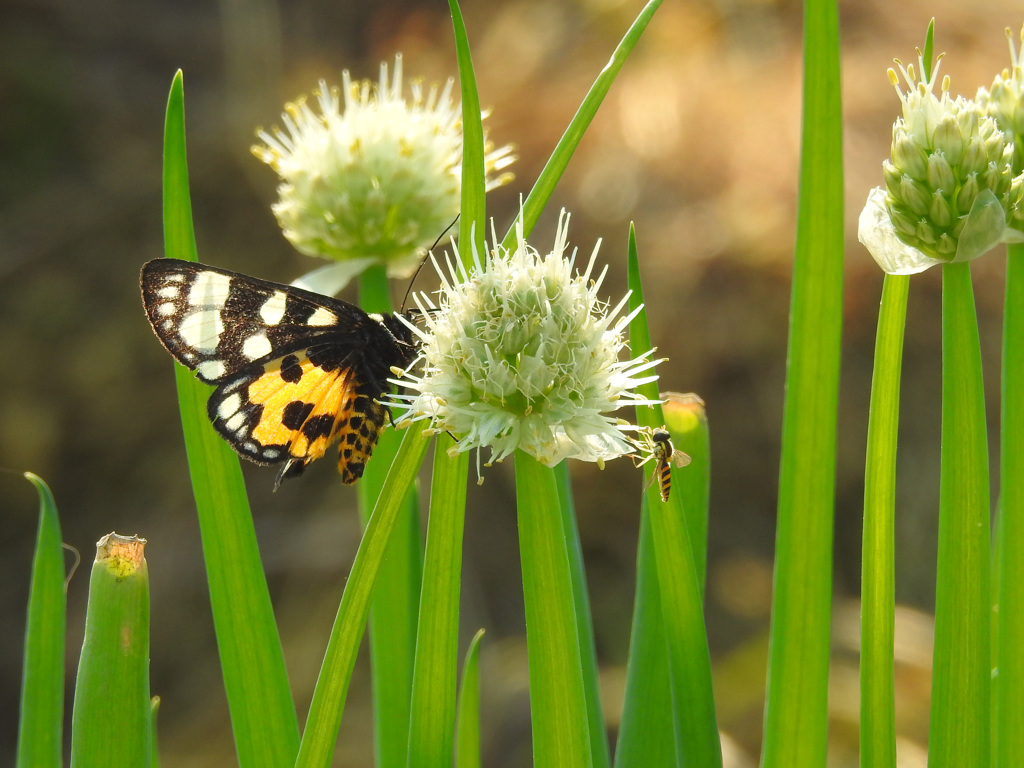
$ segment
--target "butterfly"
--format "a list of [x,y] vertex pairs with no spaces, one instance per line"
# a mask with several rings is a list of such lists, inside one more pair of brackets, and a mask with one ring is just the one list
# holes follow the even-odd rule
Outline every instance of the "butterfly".
[[391,411],[378,399],[391,389],[387,382],[393,368],[406,368],[416,356],[415,333],[395,314],[370,314],[352,304],[313,292],[190,261],[158,258],[142,266],[141,285],[144,307],[155,334],[171,355],[214,388],[206,410],[215,429],[241,456],[263,465],[283,463],[274,488],[284,479],[300,475],[309,463],[321,457],[333,442],[339,442],[339,470],[343,484],[357,482]]
[[654,428],[645,434],[645,449],[648,455],[636,465],[641,466],[654,459],[656,468],[642,490],[647,490],[657,477],[662,502],[667,502],[670,496],[672,479],[671,474],[671,467],[686,467],[691,461],[690,456],[683,452],[675,449],[671,441],[670,433],[664,428]]

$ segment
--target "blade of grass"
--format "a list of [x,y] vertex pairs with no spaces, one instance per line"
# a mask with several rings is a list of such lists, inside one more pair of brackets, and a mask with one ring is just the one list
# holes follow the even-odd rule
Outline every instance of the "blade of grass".
[[[668,656],[648,504],[646,494],[641,494],[641,520],[637,559],[637,573],[623,709],[615,751],[614,768],[643,768],[648,765],[678,765]],[[642,303],[643,291],[635,245],[635,232],[631,224],[627,267],[630,292],[630,311]],[[635,352],[652,349],[646,310],[642,310],[630,325],[630,349]],[[660,413],[637,408],[637,421],[646,418],[650,427],[659,426]],[[659,397],[657,382],[639,387],[640,394],[651,399]]]
[[[372,684],[375,755],[377,768],[402,768],[406,765],[416,627],[422,568],[422,543],[417,493],[414,484],[401,508],[375,583],[369,615],[369,644]],[[361,516],[364,526],[382,489],[402,438],[398,430],[386,429],[382,433],[362,478],[356,486]],[[359,286],[360,306],[368,312],[387,312],[392,310],[386,268],[381,264],[371,266],[360,275]]]
[[999,543],[1001,552],[998,564],[998,596],[999,616],[997,632],[996,721],[995,764],[1000,768],[1011,768],[1024,754],[1024,657],[1020,650],[1024,647],[1024,245],[1008,245],[1004,315],[1002,370],[1001,487]]
[[466,654],[459,695],[458,718],[456,726],[456,768],[481,768],[480,731],[479,649],[484,630],[480,628],[472,640]]
[[675,766],[679,764],[676,753],[672,693],[670,683],[668,654],[661,605],[648,504],[645,495],[642,502],[634,607],[626,672],[626,683],[622,714],[616,743],[614,768],[646,768],[650,766]]
[[876,338],[869,415],[865,472],[861,607],[862,615],[860,684],[861,688],[860,761],[862,768],[887,768],[896,764],[894,674],[895,566],[894,546],[896,466],[901,368],[909,279],[906,275],[885,275]]
[[150,614],[148,569],[143,552],[145,540],[111,533],[99,541],[91,575],[83,646],[77,675],[72,724],[71,765],[75,768],[108,767],[114,754],[119,764],[143,768],[150,765],[151,749],[149,675],[149,622]]
[[65,572],[60,523],[53,497],[44,480],[27,471],[23,476],[34,485],[39,497],[39,519],[27,614],[19,727],[16,768],[60,768],[62,761],[66,603]]
[[[286,765],[292,763],[298,748],[298,726],[282,652],[238,457],[214,431],[206,414],[206,401],[211,391],[182,366],[174,366],[187,454],[199,521],[216,635],[240,768],[268,765]],[[189,193],[185,137],[183,83],[180,70],[174,78],[169,96],[165,129],[163,187],[165,253],[169,257],[197,260]]]
[[564,461],[553,468],[558,490],[563,529],[566,535],[569,564],[573,587],[573,595],[582,666],[591,745],[591,755],[595,768],[607,768],[610,762],[608,741],[606,735],[600,695],[596,645],[581,543],[575,513],[568,464]]
[[[528,237],[550,198],[569,161],[623,65],[642,35],[662,0],[649,0],[613,52],[609,61],[598,75],[546,164],[539,175],[523,205],[524,237]],[[515,242],[515,222],[502,240],[502,246],[510,250]]]
[[[376,768],[402,767],[406,763],[417,617],[423,558],[417,493],[414,484],[400,507],[374,587],[369,615],[369,644],[373,702]],[[397,430],[387,429],[382,434],[358,487],[361,514],[365,527],[403,437]]]
[[585,692],[566,538],[563,528],[556,481],[552,471],[527,454],[517,450],[515,456],[516,492],[526,620],[534,765],[538,768],[581,768],[592,764]]
[[[661,600],[660,623],[667,642],[668,668],[662,672],[669,680],[673,717],[672,726],[679,765],[704,767],[721,766],[722,760],[713,695],[710,659],[703,614],[701,580],[698,576],[693,553],[696,547],[692,542],[680,493],[671,494],[667,502],[661,502],[657,484],[651,484],[645,495],[641,514],[649,520],[652,548],[639,553],[637,557],[653,558],[654,564],[638,559],[638,570],[649,567],[657,579],[657,594]],[[651,711],[649,703],[630,700],[626,704],[643,709],[648,722],[640,722],[635,726],[643,732],[629,743],[642,756],[647,748],[664,753],[668,746],[653,731],[664,717]],[[630,290],[630,310],[644,302],[635,233],[630,227],[627,271]],[[651,349],[646,308],[630,323],[630,347],[635,351]],[[637,424],[647,428],[661,427],[664,423],[662,407],[637,407]],[[634,643],[638,650],[655,641],[631,637],[630,665],[648,665],[634,657]],[[657,382],[651,382],[638,388],[640,394],[653,400],[658,400]],[[658,627],[640,625],[635,619],[634,632],[654,632]],[[616,755],[616,765],[626,765],[626,757]],[[657,620],[658,614],[646,610],[647,617]],[[649,462],[648,476],[655,468]]]
[[[464,244],[472,243],[479,253],[484,253],[485,223],[485,175],[484,138],[481,107],[469,45],[468,34],[457,0],[448,0],[452,16],[460,82],[462,114],[463,152],[462,156],[460,220],[459,243]],[[464,264],[468,269],[472,262],[471,248],[463,246],[459,251]]]
[[797,227],[794,260],[778,504],[778,519],[762,766],[798,768],[823,766],[826,756],[834,488],[842,310],[843,250],[843,183],[838,21],[834,0],[807,0],[805,6],[802,138]]
[[451,765],[454,751],[454,729],[456,710],[460,581],[469,453],[463,451],[450,458],[446,451],[455,444],[450,435],[442,434],[435,442],[434,465],[422,590],[420,602],[412,699],[412,714],[408,739],[408,768],[426,768]]
[[929,766],[990,765],[990,552],[988,456],[980,346],[969,264],[945,264],[943,268],[943,360],[940,501],[932,691],[929,736]]
[[429,442],[417,428],[404,430],[403,438],[379,498],[366,526],[349,575],[310,706],[295,765],[302,768],[330,765],[336,742],[349,684],[369,610],[369,602],[382,559],[401,507],[415,478]]

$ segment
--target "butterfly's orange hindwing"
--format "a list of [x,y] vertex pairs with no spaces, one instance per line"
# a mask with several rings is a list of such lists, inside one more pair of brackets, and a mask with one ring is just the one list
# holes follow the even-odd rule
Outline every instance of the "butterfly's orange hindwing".
[[217,385],[208,402],[208,414],[216,430],[239,454],[261,464],[285,463],[278,479],[300,475],[308,463],[322,456],[333,442],[339,441],[339,470],[345,483],[358,481],[389,413],[377,400],[388,390],[387,379],[393,366],[407,366],[415,354],[412,331],[394,315],[370,315],[352,304],[303,290],[191,262],[157,258],[142,269],[142,297],[154,332],[171,354],[207,383]]

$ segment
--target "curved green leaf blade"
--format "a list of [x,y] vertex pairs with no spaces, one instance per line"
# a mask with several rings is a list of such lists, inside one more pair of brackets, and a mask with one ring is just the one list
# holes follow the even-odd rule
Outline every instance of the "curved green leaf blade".
[[[655,483],[644,494],[642,513],[650,527],[650,550],[640,549],[638,564],[638,599],[641,584],[648,589],[643,599],[660,598],[660,614],[646,606],[634,622],[635,637],[631,638],[630,663],[637,671],[627,671],[627,690],[630,691],[630,674],[659,674],[654,664],[661,664],[657,652],[649,662],[636,655],[658,641],[652,636],[662,632],[667,641],[667,668],[661,672],[668,680],[672,704],[672,726],[679,765],[720,766],[722,761],[713,696],[710,660],[703,613],[701,580],[698,576],[693,553],[697,546],[692,542],[681,494],[675,492],[663,503]],[[627,703],[631,708],[628,750],[616,755],[616,766],[641,765],[647,749],[662,756],[670,753],[666,739],[665,714],[652,709],[662,703],[657,687],[650,702],[631,697]],[[631,310],[644,301],[635,236],[631,226],[628,253],[628,268]],[[633,350],[651,349],[645,309],[630,323],[630,345]],[[660,427],[665,423],[661,406],[637,408],[637,423],[646,428]],[[637,388],[642,396],[658,400],[656,381]],[[632,689],[633,697],[644,691],[647,684],[634,678]],[[656,594],[649,586],[656,579]]]
[[[214,431],[206,415],[206,401],[211,391],[182,366],[174,365],[188,461],[198,515],[217,640],[240,768],[291,764],[298,749],[298,725],[238,457]],[[184,104],[182,76],[179,70],[173,82],[167,108],[164,153],[164,220],[165,252],[168,257],[196,260],[196,251],[190,205],[184,126]]]
[[462,110],[462,122],[463,144],[459,243],[461,260],[468,267],[472,264],[471,241],[479,254],[484,254],[485,218],[485,176],[484,137],[480,102],[465,24],[457,0],[448,0],[452,16],[459,72]]
[[[630,54],[638,42],[662,0],[649,0],[613,52],[609,61],[598,75],[549,159],[542,170],[523,204],[524,237],[528,237],[554,191],[557,184],[597,111]],[[513,222],[501,243],[504,248],[511,249],[515,241],[515,226]]]
[[331,764],[348,688],[369,610],[370,599],[378,572],[398,515],[422,461],[429,441],[415,428],[405,429],[402,441],[381,494],[366,526],[347,581],[310,706],[295,765],[301,767],[321,766],[325,768]]
[[473,638],[467,651],[463,671],[458,703],[458,717],[456,725],[456,768],[481,768],[480,730],[479,649],[484,632],[481,628]]
[[34,485],[39,496],[39,519],[27,616],[16,768],[60,768],[62,761],[66,605],[65,570],[60,524],[53,496],[44,481],[33,473],[25,473],[25,477]]

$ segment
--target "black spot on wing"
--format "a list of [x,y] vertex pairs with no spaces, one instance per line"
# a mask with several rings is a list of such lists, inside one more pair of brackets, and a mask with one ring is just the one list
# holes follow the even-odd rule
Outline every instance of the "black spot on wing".
[[285,406],[282,416],[282,422],[285,427],[291,430],[300,430],[314,408],[314,404],[297,400],[289,403]]
[[335,421],[335,417],[330,414],[321,414],[308,419],[302,426],[302,432],[311,443],[318,438],[329,438],[333,432]]
[[303,373],[299,360],[294,354],[290,354],[282,359],[280,369],[281,378],[288,383],[296,383],[301,380]]

